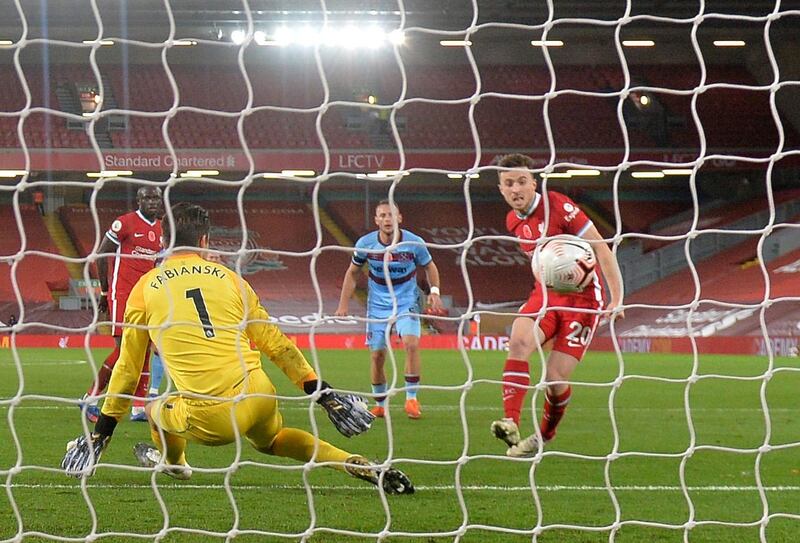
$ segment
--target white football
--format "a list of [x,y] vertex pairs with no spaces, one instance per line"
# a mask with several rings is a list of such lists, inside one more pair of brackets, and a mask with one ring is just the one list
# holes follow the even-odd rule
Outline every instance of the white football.
[[543,244],[537,253],[535,252],[532,261],[533,272],[537,279],[548,287],[558,292],[582,292],[595,278],[596,258],[592,245],[579,237],[562,235],[549,240]]

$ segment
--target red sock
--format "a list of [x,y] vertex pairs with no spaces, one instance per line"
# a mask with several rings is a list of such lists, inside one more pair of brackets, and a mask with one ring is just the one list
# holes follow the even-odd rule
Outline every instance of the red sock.
[[541,435],[545,441],[551,440],[555,435],[557,427],[565,412],[571,397],[571,387],[568,386],[566,390],[559,395],[552,395],[548,392],[545,396],[544,409],[543,415],[540,427]]
[[519,425],[521,409],[527,392],[527,388],[530,382],[528,361],[524,360],[509,359],[506,360],[503,373],[503,381],[502,394],[505,417],[513,419]]
[[149,368],[150,351],[148,349],[145,355],[145,361],[134,394],[135,398],[133,401],[133,407],[144,407],[145,403],[144,398],[146,398],[149,387],[149,379],[150,375]]
[[87,395],[96,395],[102,393],[106,388],[110,379],[113,369],[120,355],[119,347],[116,347],[107,357],[104,361],[98,372],[96,379],[87,391]]

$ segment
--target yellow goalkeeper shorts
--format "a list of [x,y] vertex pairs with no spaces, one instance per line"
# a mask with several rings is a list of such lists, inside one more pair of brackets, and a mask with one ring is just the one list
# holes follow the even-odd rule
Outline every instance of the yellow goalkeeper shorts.
[[236,441],[238,435],[246,438],[252,445],[261,450],[269,449],[275,436],[282,429],[282,417],[278,409],[274,386],[262,369],[251,371],[243,381],[226,392],[222,397],[231,398],[241,394],[247,395],[239,401],[229,400],[204,400],[179,396],[174,396],[158,400],[153,404],[151,413],[154,423],[168,433],[195,442],[211,446],[223,445]]

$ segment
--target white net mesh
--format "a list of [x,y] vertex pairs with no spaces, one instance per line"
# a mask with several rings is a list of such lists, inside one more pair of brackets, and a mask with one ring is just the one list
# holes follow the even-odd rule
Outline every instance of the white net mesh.
[[[166,35],[148,41],[120,21],[128,11],[92,1],[80,5],[92,36],[85,43],[39,7],[17,0],[4,8],[20,29],[3,51],[9,93],[0,118],[9,134],[1,163],[15,182],[2,184],[4,227],[13,235],[0,258],[8,267],[2,309],[19,320],[7,336],[1,406],[6,412],[0,470],[6,497],[0,540],[93,540],[101,537],[178,540],[224,539],[345,541],[367,539],[486,540],[730,540],[791,541],[799,526],[798,483],[800,436],[796,421],[797,347],[797,195],[775,191],[793,182],[798,116],[790,100],[797,85],[795,30],[800,14],[783,3],[725,6],[705,2],[633,3],[563,9],[556,3],[511,2],[507,10],[529,10],[538,15],[490,20],[499,8],[483,2],[443,3],[446,22],[423,24],[424,5],[399,1],[377,9],[395,15],[382,37],[383,57],[368,59],[338,49],[369,38],[350,29],[335,35],[337,9],[358,19],[365,11],[325,0],[301,6],[246,2],[224,7],[242,23],[239,43],[181,32],[193,23],[183,2],[146,5]],[[77,325],[42,312],[30,279],[75,263],[88,284],[109,217],[131,208],[131,186],[162,186],[167,206],[185,198],[210,208],[219,255],[240,274],[286,269],[304,279],[259,292],[267,307],[308,350],[311,365],[345,389],[368,393],[365,350],[340,365],[341,352],[326,350],[330,331],[356,337],[366,318],[331,318],[356,231],[371,227],[372,207],[383,196],[401,203],[409,228],[423,235],[446,279],[442,291],[463,289],[449,315],[431,321],[456,337],[443,354],[423,353],[423,420],[407,425],[400,411],[348,446],[410,472],[419,493],[402,502],[337,475],[320,475],[319,462],[287,463],[249,453],[241,439],[229,450],[191,448],[194,481],[174,484],[148,468],[134,467],[125,443],[145,439],[137,429],[121,430],[94,479],[64,482],[59,465],[62,443],[78,432],[76,403],[85,379],[101,365],[96,336],[105,324],[90,294],[88,317]],[[491,158],[510,149],[530,153],[540,165],[541,190],[571,190],[559,177],[597,171],[610,206],[605,234],[625,273],[627,320],[609,322],[594,341],[611,355],[591,351],[571,382],[576,392],[561,437],[531,459],[509,460],[488,436],[488,423],[502,413],[499,390],[504,337],[475,335],[469,323],[507,317],[509,310],[481,302],[507,302],[528,292],[527,262],[508,249],[515,240],[504,233]],[[47,242],[55,229],[26,203],[36,191],[46,191],[48,216],[86,191],[84,214],[92,225],[84,257]],[[662,178],[681,169],[690,206],[674,218],[628,203],[632,178]],[[97,90],[96,108],[83,116],[51,102],[51,73],[83,79],[88,66]],[[709,40],[740,29],[764,50],[734,61],[748,77],[726,76],[726,60],[709,62]],[[260,24],[282,10],[314,21],[308,48],[279,33],[264,35]],[[307,397],[279,395],[287,418],[335,442]],[[431,65],[414,55],[414,46],[427,41],[460,40],[461,71],[447,72],[448,52]],[[700,180],[752,195],[731,214],[716,213]],[[403,404],[402,355],[391,341],[387,363],[389,407]],[[537,420],[544,391],[545,352],[539,351],[525,425]],[[49,355],[20,347],[42,331],[79,350]],[[534,42],[539,64],[507,57],[506,38]],[[648,60],[630,42],[652,38],[678,44]],[[85,146],[63,131],[47,128],[57,122],[85,125]],[[631,106],[684,112],[683,121],[629,111]],[[104,39],[147,60],[147,65],[127,64],[127,53],[105,54]],[[181,51],[196,48],[209,56],[210,75]],[[365,80],[394,89],[364,103]],[[84,169],[107,170],[96,182],[62,173]],[[461,175],[459,191],[422,183]],[[512,298],[491,299],[488,282],[507,288]],[[649,228],[628,228],[639,212],[654,219]],[[346,129],[366,119],[377,122],[375,133]],[[262,222],[262,216],[298,216],[302,222]],[[101,127],[116,121],[125,122],[124,138]],[[725,139],[731,125],[753,141]],[[138,169],[157,173],[122,176],[107,171]],[[224,179],[210,178],[192,169],[222,170]],[[297,55],[306,64],[294,71],[285,55]],[[697,79],[686,78],[687,58],[693,58]],[[591,49],[605,40],[606,49],[593,61]],[[391,38],[388,30],[405,33],[406,46]],[[723,265],[735,272],[729,279],[713,272]],[[611,124],[597,111],[611,104]],[[599,207],[586,188],[587,207]],[[311,176],[284,171],[303,167]],[[352,338],[336,346],[358,347]],[[758,130],[770,121],[775,133]],[[345,194],[356,185],[358,200]]]

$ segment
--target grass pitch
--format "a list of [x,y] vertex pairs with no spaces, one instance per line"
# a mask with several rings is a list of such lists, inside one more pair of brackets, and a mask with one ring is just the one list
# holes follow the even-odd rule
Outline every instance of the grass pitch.
[[[289,541],[346,542],[386,540],[424,542],[483,541],[606,542],[667,542],[684,541],[687,523],[694,522],[686,537],[693,542],[753,541],[792,542],[800,540],[800,427],[799,412],[800,366],[797,359],[777,359],[770,380],[761,378],[769,368],[767,358],[700,355],[697,365],[698,380],[686,387],[694,362],[689,356],[625,354],[622,366],[613,354],[590,352],[574,376],[573,400],[557,436],[540,459],[507,460],[502,444],[489,435],[489,423],[502,415],[499,383],[504,357],[502,352],[469,352],[468,362],[456,351],[423,352],[422,420],[413,421],[404,417],[402,392],[393,398],[390,419],[377,421],[369,433],[349,440],[337,434],[319,407],[312,411],[321,436],[339,446],[380,461],[390,457],[415,481],[417,494],[382,499],[376,488],[335,471],[262,455],[245,445],[212,448],[190,445],[187,455],[196,472],[189,482],[181,482],[135,467],[132,445],[150,438],[144,423],[121,423],[105,456],[95,476],[82,484],[57,470],[66,442],[82,431],[81,414],[72,402],[83,393],[93,375],[84,350],[20,349],[19,366],[7,349],[0,354],[0,468],[5,491],[0,499],[0,541],[81,540],[98,536],[104,541],[218,541],[234,535],[241,542]],[[319,351],[323,377],[339,387],[369,392],[368,354],[364,351]],[[312,429],[308,404],[276,368],[266,361],[265,367],[282,394],[296,396],[280,403],[286,425]],[[524,429],[532,431],[531,408],[523,417]],[[107,351],[92,352],[98,365]],[[534,381],[542,374],[534,361]],[[695,451],[685,455],[694,439]]]

